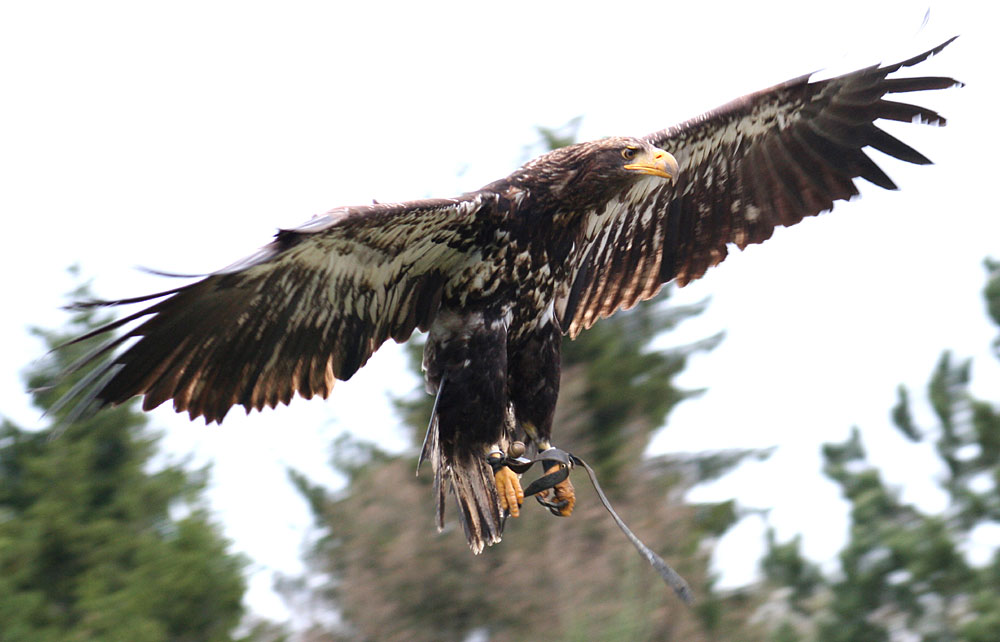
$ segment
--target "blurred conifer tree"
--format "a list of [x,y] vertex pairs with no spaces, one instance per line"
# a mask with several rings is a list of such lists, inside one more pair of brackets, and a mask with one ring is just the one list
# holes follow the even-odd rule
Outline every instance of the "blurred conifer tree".
[[[890,418],[907,441],[931,444],[945,471],[939,481],[949,500],[946,510],[934,515],[901,501],[898,490],[886,485],[879,470],[868,461],[859,431],[855,429],[846,442],[824,446],[824,473],[840,486],[852,509],[849,541],[840,554],[840,571],[834,577],[823,577],[815,566],[801,557],[797,540],[779,545],[772,535],[763,565],[770,593],[772,641],[865,642],[904,640],[990,642],[1000,640],[1000,540],[994,535],[1000,531],[1000,404],[976,398],[971,392],[971,360],[959,361],[949,352],[944,352],[931,376],[926,393],[937,425],[927,429],[915,422],[909,391],[901,386]],[[1000,327],[1000,264],[987,260],[988,282],[984,292],[989,317]],[[974,542],[990,549],[992,557],[984,566],[971,565],[963,552]]]
[[[243,614],[244,559],[227,551],[227,544],[198,502],[205,482],[205,470],[189,474],[181,464],[153,465],[157,439],[146,429],[146,418],[129,403],[89,419],[39,431],[25,431],[5,419],[0,427],[0,639],[4,642],[107,642],[228,641]],[[88,347],[73,346],[52,352],[28,370],[27,378],[39,409],[48,410],[79,376],[58,380],[59,373]],[[35,331],[52,347],[95,326],[98,321],[92,313],[80,313],[62,332]],[[48,415],[55,426],[66,419],[66,409]],[[84,288],[73,294],[74,299],[88,298]]]

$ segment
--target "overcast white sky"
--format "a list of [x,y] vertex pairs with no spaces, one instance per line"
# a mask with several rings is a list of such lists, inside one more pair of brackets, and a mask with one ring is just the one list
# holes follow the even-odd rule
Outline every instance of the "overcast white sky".
[[[183,273],[211,271],[252,252],[275,232],[337,205],[454,195],[503,176],[520,163],[538,125],[557,126],[582,114],[581,137],[648,133],[794,75],[823,68],[839,71],[913,55],[957,33],[963,37],[918,71],[959,77],[967,88],[912,97],[949,117],[947,129],[902,125],[891,130],[939,163],[916,169],[888,159],[882,164],[903,190],[894,194],[865,185],[862,198],[732,257],[678,295],[683,302],[712,297],[709,312],[669,339],[673,344],[726,330],[727,338],[716,351],[694,360],[682,383],[710,391],[679,409],[653,444],[655,452],[780,445],[770,462],[748,466],[697,495],[701,499],[738,498],[749,506],[772,508],[770,519],[783,539],[803,531],[807,554],[828,561],[844,541],[846,510],[834,487],[820,478],[819,444],[843,438],[859,424],[874,458],[911,501],[940,508],[936,464],[926,448],[902,443],[886,420],[898,382],[921,389],[943,347],[974,358],[979,393],[996,400],[1000,370],[986,355],[993,334],[981,306],[982,257],[1000,255],[1000,218],[996,201],[997,8],[982,1],[932,3],[929,24],[920,30],[928,2],[849,1],[832,3],[356,3],[86,2],[8,2],[0,6],[0,199],[5,242],[0,257],[6,303],[0,319],[0,412],[23,426],[43,425],[24,392],[19,372],[43,350],[26,328],[64,324],[63,295],[74,285],[64,269],[77,262],[101,297],[127,296],[165,288],[163,280],[132,269],[139,265]],[[386,347],[327,403],[298,401],[284,410],[227,419],[223,428],[190,422],[162,408],[152,415],[167,431],[167,452],[215,464],[210,500],[236,546],[256,559],[250,602],[266,616],[284,617],[269,587],[274,570],[295,571],[310,515],[284,479],[284,466],[292,465],[329,484],[338,483],[327,464],[329,440],[346,429],[397,450],[407,445],[385,395],[413,388],[399,349]],[[724,545],[717,565],[730,585],[751,579],[761,531],[760,520],[747,520]]]

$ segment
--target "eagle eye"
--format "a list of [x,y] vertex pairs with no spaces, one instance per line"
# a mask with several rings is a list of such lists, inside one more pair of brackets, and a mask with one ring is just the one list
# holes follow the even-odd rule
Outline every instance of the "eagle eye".
[[627,147],[621,150],[621,156],[626,160],[631,160],[635,157],[637,152],[637,148],[633,147]]

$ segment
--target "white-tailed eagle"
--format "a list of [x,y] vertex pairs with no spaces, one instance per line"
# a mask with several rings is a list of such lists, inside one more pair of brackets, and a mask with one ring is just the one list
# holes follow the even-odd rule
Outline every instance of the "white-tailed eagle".
[[[297,228],[279,231],[272,242],[247,259],[189,285],[137,298],[80,303],[83,307],[143,303],[148,306],[74,340],[108,334],[112,338],[72,367],[100,364],[66,396],[88,412],[141,396],[146,410],[172,399],[175,410],[220,423],[235,404],[251,410],[330,393],[336,379],[348,380],[386,340],[406,341],[416,329],[428,332],[424,361],[428,391],[438,396],[423,454],[433,464],[440,528],[446,489],[454,490],[467,539],[474,552],[500,540],[504,514],[517,514],[523,497],[517,475],[507,467],[492,468],[487,456],[519,439],[540,451],[549,447],[558,387],[562,335],[573,337],[600,319],[655,295],[665,283],[687,284],[724,259],[731,244],[741,248],[768,240],[776,227],[796,224],[858,194],[854,179],[861,178],[889,190],[897,187],[863,150],[868,146],[909,163],[927,164],[929,159],[874,124],[879,119],[944,125],[945,120],[932,109],[888,99],[887,95],[946,88],[961,84],[948,77],[897,77],[896,73],[941,51],[950,41],[911,59],[810,83],[807,75],[742,98],[682,124],[641,137],[614,137],[563,147],[532,160],[507,177],[456,198],[339,207]],[[575,501],[568,479],[555,487],[554,512],[569,514]]]

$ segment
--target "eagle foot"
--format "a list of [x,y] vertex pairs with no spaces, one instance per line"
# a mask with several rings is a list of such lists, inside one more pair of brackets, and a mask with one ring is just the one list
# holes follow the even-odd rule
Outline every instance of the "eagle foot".
[[509,512],[510,516],[515,517],[519,516],[520,507],[524,499],[524,493],[519,480],[519,475],[508,467],[504,466],[497,469],[494,474],[501,507],[505,511]]
[[[550,501],[548,495],[548,490],[541,491],[536,496],[536,500],[545,507],[554,515],[564,517],[568,517],[572,512],[575,506],[575,490],[573,485],[568,476],[564,480],[558,483],[553,486],[554,496],[554,501]],[[545,470],[545,474],[552,474],[558,472],[567,465],[559,462]]]

